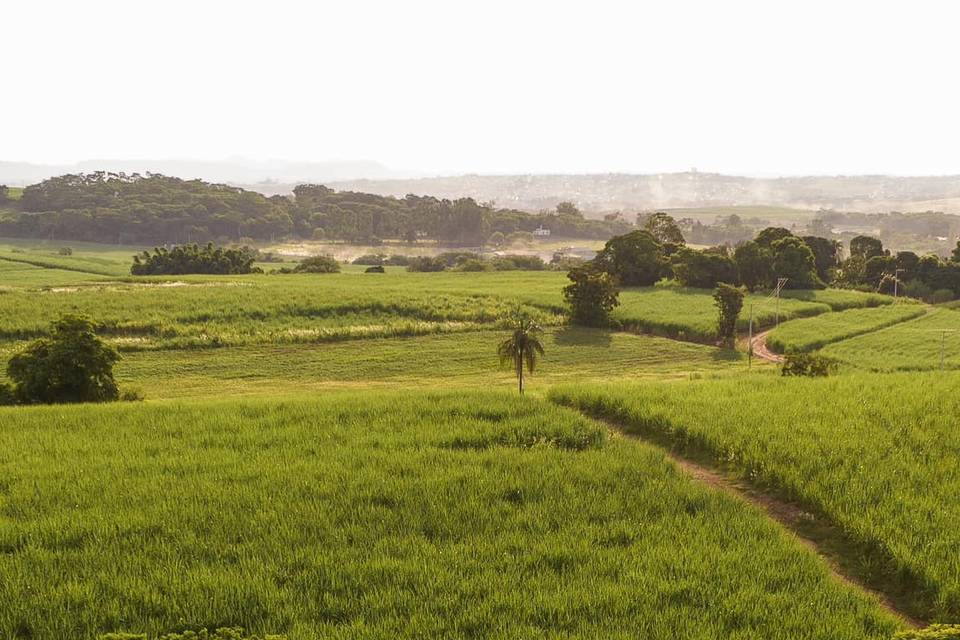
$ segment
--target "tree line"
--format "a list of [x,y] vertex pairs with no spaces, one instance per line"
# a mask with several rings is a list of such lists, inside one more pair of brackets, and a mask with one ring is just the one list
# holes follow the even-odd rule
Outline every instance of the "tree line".
[[268,196],[231,186],[165,176],[98,172],[58,176],[25,188],[19,201],[10,200],[0,215],[0,236],[58,239],[125,244],[182,244],[249,240],[270,241],[287,238],[340,240],[375,245],[384,240],[430,240],[451,245],[478,246],[494,234],[530,233],[542,225],[559,237],[606,239],[631,228],[623,219],[588,220],[569,202],[550,213],[535,214],[478,203],[470,197],[453,200],[411,195],[401,198],[353,192],[339,192],[321,185],[303,184],[295,188],[292,196]]

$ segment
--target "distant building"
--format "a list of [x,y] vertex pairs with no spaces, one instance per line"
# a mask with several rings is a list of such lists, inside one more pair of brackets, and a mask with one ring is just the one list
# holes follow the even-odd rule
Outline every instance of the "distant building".
[[550,229],[545,228],[541,225],[531,233],[536,237],[550,237],[551,233]]

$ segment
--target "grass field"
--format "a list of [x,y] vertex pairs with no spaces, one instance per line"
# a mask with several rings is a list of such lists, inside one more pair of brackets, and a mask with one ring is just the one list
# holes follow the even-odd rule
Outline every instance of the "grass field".
[[877,371],[918,371],[939,369],[942,361],[945,369],[960,369],[960,310],[938,307],[927,315],[874,332],[831,344],[823,349],[823,353],[846,364],[859,368]]
[[[379,389],[388,387],[489,388],[515,389],[516,381],[512,371],[499,366],[495,346],[508,335],[503,331],[484,330],[406,338],[371,339],[315,345],[256,345],[214,350],[170,350],[125,353],[115,372],[122,388],[137,388],[149,399],[192,396],[253,395],[328,390],[341,387]],[[682,343],[662,338],[577,328],[549,329],[543,338],[546,352],[533,376],[527,378],[528,392],[541,393],[551,384],[575,381],[604,381],[612,379],[658,379],[727,374],[746,369],[744,355],[692,343]]]
[[777,353],[806,352],[819,349],[828,344],[865,334],[924,315],[928,311],[928,306],[907,302],[878,307],[847,310],[835,313],[822,314],[815,317],[795,320],[783,324],[771,332],[767,338],[767,345]]
[[[716,335],[717,310],[710,290],[667,286],[623,290],[620,296],[620,306],[614,310],[613,317],[627,329],[699,342],[712,342]],[[825,290],[821,291],[785,291],[779,305],[780,320],[812,316],[849,308],[876,306],[892,303],[893,297],[854,291]],[[742,332],[748,330],[750,305],[753,305],[755,329],[774,324],[777,313],[777,301],[764,292],[746,295],[737,328]]]
[[846,555],[861,574],[899,596],[918,617],[960,623],[960,460],[960,437],[955,416],[960,415],[959,376],[955,374],[854,374],[825,379],[795,379],[770,376],[755,376],[667,385],[629,384],[564,387],[551,394],[558,403],[579,407],[589,414],[610,418],[638,432],[667,440],[671,446],[708,455],[758,486],[804,504],[811,512],[841,528]]
[[190,626],[240,625],[256,632],[286,632],[291,640],[323,638],[648,638],[653,639],[792,638],[856,640],[889,638],[898,625],[872,601],[831,579],[820,561],[752,508],[721,493],[694,484],[651,448],[605,435],[604,427],[545,402],[497,393],[338,395],[321,399],[137,404],[0,410],[0,637],[90,640],[98,633],[121,630],[155,633]]

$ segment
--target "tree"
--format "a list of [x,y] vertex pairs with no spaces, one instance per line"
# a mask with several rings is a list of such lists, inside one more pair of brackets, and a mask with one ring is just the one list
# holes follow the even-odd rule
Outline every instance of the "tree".
[[518,379],[519,393],[524,394],[524,367],[531,374],[533,373],[539,356],[544,355],[544,348],[540,338],[542,329],[535,321],[525,314],[516,314],[513,319],[513,330],[511,336],[498,345],[498,354],[502,365],[507,363],[511,363]]
[[67,315],[54,322],[52,334],[49,338],[38,339],[10,359],[6,373],[14,384],[13,392],[17,402],[24,404],[94,402],[114,401],[118,399],[119,391],[113,377],[113,366],[120,358],[116,350],[102,342],[96,335],[91,321],[83,316]]
[[571,319],[575,324],[596,327],[609,325],[611,311],[619,304],[616,280],[608,273],[597,269],[589,263],[582,266],[575,267],[568,272],[568,278],[573,282],[563,289],[564,298],[571,308]]
[[773,259],[770,251],[753,241],[746,241],[736,248],[733,258],[736,265],[739,277],[739,282],[747,287],[749,291],[753,291],[760,287],[768,286],[772,279]]
[[557,203],[556,211],[559,216],[565,216],[577,218],[583,218],[582,214],[576,205],[567,201]]
[[853,238],[850,242],[849,248],[851,257],[859,257],[865,262],[871,258],[885,255],[882,242],[878,239],[868,236],[861,235]]
[[672,262],[674,276],[680,284],[686,286],[704,288],[712,288],[720,282],[735,282],[737,278],[737,268],[735,263],[724,251],[712,250],[697,251],[692,249],[684,248],[673,256]]
[[679,227],[671,216],[663,212],[656,212],[647,218],[643,228],[651,234],[660,244],[670,243],[678,245],[685,245],[685,240]]
[[719,283],[716,288],[713,297],[718,310],[718,338],[724,345],[732,347],[735,342],[737,320],[743,305],[744,292],[742,288],[723,283]]
[[958,241],[956,246],[951,254],[950,261],[957,263],[960,263],[960,241]]
[[815,268],[818,276],[823,282],[829,282],[832,278],[831,270],[836,269],[840,263],[842,244],[838,241],[816,236],[806,236],[801,239],[813,251]]
[[293,268],[293,272],[298,273],[336,273],[340,272],[340,265],[334,257],[327,255],[319,255],[309,257],[304,259]]
[[802,289],[821,288],[825,285],[817,276],[815,268],[815,259],[812,251],[800,238],[789,236],[776,241],[771,246],[771,252],[773,256],[773,268],[774,276],[788,278],[787,287],[793,289]]
[[660,251],[662,246],[647,230],[637,230],[610,239],[594,260],[598,268],[616,278],[622,286],[650,286],[660,279],[664,267]]
[[755,240],[756,243],[763,247],[770,248],[777,241],[794,236],[788,229],[777,227],[769,227],[762,230],[756,235]]

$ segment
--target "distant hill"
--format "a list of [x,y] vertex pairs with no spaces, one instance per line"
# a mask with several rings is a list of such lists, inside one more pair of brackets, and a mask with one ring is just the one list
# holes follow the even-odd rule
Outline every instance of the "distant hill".
[[412,177],[412,173],[393,171],[379,163],[366,161],[317,162],[261,161],[238,158],[219,161],[169,160],[90,160],[73,164],[51,165],[0,161],[0,184],[23,186],[36,183],[55,176],[103,171],[126,174],[151,172],[187,179],[200,179],[210,182],[237,184],[260,184],[264,190],[283,194],[291,189],[286,186],[273,187],[283,183],[324,182],[363,179],[382,179]]
[[936,209],[951,213],[960,213],[960,176],[903,177],[889,176],[816,176],[771,178],[756,178],[697,172],[641,175],[627,174],[555,175],[473,175],[417,179],[357,180],[329,183],[334,188],[386,195],[431,194],[441,198],[472,197],[479,201],[494,201],[499,206],[528,210],[551,209],[560,201],[572,201],[582,210],[589,212],[631,211],[664,208],[692,208],[765,205],[809,210],[822,208],[869,212]]

